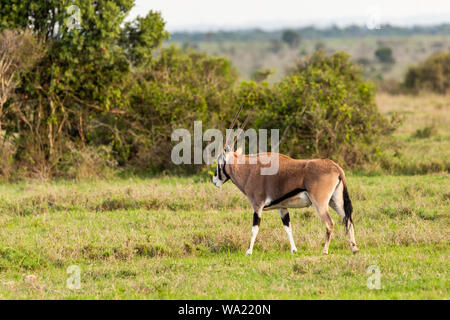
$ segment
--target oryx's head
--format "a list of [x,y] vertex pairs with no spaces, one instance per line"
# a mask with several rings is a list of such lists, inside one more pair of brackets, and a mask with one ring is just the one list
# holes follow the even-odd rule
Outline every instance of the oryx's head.
[[[215,173],[213,177],[213,182],[216,187],[220,187],[227,181],[231,179],[230,174],[227,170],[226,165],[232,163],[234,159],[234,154],[233,149],[236,142],[243,131],[248,121],[250,116],[254,109],[249,113],[241,128],[240,128],[238,132],[238,136],[233,137],[233,142],[229,144],[230,137],[232,136],[231,132],[233,129],[236,122],[237,118],[243,108],[242,104],[240,108],[234,118],[229,131],[228,131],[224,147],[222,151],[217,158],[217,164]],[[242,149],[238,151],[242,154]]]
[[226,169],[227,159],[229,164],[230,156],[232,156],[232,152],[228,146],[224,148],[224,149],[218,156],[216,161],[217,161],[216,169],[215,173],[213,177],[213,183],[216,187],[220,187],[226,182],[230,179],[229,173],[228,173]]

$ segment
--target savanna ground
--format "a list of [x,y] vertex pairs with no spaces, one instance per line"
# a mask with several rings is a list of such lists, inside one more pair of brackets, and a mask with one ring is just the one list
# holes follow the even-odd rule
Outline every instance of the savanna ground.
[[[441,173],[418,175],[389,175],[377,173],[377,168],[371,168],[371,174],[348,171],[347,177],[355,211],[356,238],[361,253],[352,256],[343,226],[337,223],[328,256],[321,256],[325,230],[312,208],[291,210],[291,220],[298,253],[291,256],[288,241],[277,211],[264,212],[253,256],[244,256],[250,237],[252,211],[244,196],[229,182],[219,191],[205,177],[130,177],[76,182],[64,181],[45,182],[31,181],[0,185],[0,298],[5,299],[93,299],[218,299],[375,299],[449,299],[450,241],[450,188],[448,171],[450,154],[449,96],[395,96],[381,95],[377,97],[380,110],[388,115],[395,111],[406,117],[395,135],[399,142],[394,168],[404,166],[413,171],[423,167],[425,171],[436,166],[444,168]],[[66,287],[67,269],[71,264],[81,267],[81,290],[71,290]],[[381,290],[370,290],[367,286],[367,268],[374,265],[381,270]],[[339,222],[337,214],[332,212],[335,222]]]

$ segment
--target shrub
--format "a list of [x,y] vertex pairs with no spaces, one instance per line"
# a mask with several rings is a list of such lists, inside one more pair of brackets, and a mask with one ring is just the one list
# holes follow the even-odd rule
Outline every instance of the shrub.
[[274,74],[274,70],[268,69],[259,69],[255,71],[254,71],[251,76],[252,80],[256,81],[257,82],[261,82],[268,79],[268,78]]
[[347,166],[363,163],[370,160],[372,156],[376,155],[376,147],[380,136],[390,133],[395,128],[394,123],[389,122],[378,112],[374,100],[375,89],[373,85],[362,80],[360,69],[349,60],[349,55],[341,52],[328,57],[323,51],[318,51],[312,57],[300,60],[295,68],[285,79],[271,87],[266,83],[259,85],[252,82],[244,83],[240,88],[239,95],[242,102],[248,105],[247,109],[251,109],[252,104],[260,107],[255,124],[260,128],[280,128],[280,151],[296,157],[330,157],[345,162]]
[[409,89],[416,92],[421,90],[432,91],[437,93],[444,94],[450,89],[450,52],[448,51],[433,55],[418,65],[409,68],[404,79],[404,86]]
[[[118,158],[122,157],[122,136],[118,134],[116,118],[124,114],[127,102],[122,95],[125,91],[124,86],[132,76],[132,70],[152,63],[155,50],[167,35],[161,15],[153,11],[128,23],[122,23],[133,6],[134,0],[83,1],[77,4],[80,8],[82,19],[79,29],[69,30],[67,23],[66,1],[52,0],[37,3],[29,0],[7,0],[0,7],[0,31],[4,33],[6,29],[30,29],[35,37],[41,40],[46,49],[29,50],[28,52],[42,52],[42,58],[30,68],[23,68],[20,73],[20,83],[5,103],[3,113],[8,120],[2,123],[6,134],[14,137],[15,149],[14,158],[19,167],[34,176],[45,178],[59,175],[58,168],[64,168],[60,163],[67,160],[67,154],[77,150],[84,150],[88,146],[104,145],[111,148]],[[96,136],[97,132],[109,132],[103,136]],[[75,148],[68,148],[69,144]]]
[[298,46],[299,45],[301,41],[301,37],[300,36],[296,31],[292,30],[285,30],[282,34],[282,41],[286,43],[291,47],[293,48]]
[[161,50],[161,55],[150,68],[143,69],[136,74],[136,79],[128,95],[130,100],[128,111],[119,127],[125,138],[126,146],[130,151],[127,157],[121,160],[142,168],[157,170],[173,168],[173,164],[169,161],[172,147],[171,134],[174,129],[181,128],[193,128],[193,121],[203,121],[204,130],[211,128],[222,128],[235,111],[232,106],[234,85],[237,79],[237,73],[225,58],[212,57],[190,50],[185,53],[174,47]]
[[378,48],[375,52],[375,56],[380,62],[385,63],[394,63],[395,61],[392,54],[392,50],[390,47],[385,46]]
[[71,152],[65,152],[57,165],[56,171],[58,176],[66,178],[79,180],[82,179],[88,179],[94,177],[108,178],[113,175],[113,171],[117,166],[117,162],[115,159],[110,147],[106,146],[88,146],[82,149],[78,149],[76,145],[71,144],[66,147]]
[[412,136],[413,138],[417,138],[422,139],[428,138],[436,134],[437,130],[434,124],[433,125],[427,126],[421,129],[420,128],[415,131]]

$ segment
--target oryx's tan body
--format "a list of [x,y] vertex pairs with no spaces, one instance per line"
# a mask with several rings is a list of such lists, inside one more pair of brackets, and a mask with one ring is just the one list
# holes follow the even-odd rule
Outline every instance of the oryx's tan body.
[[[260,160],[260,155],[246,155],[238,156],[235,152],[232,164],[229,158],[226,164],[226,168],[233,182],[244,194],[248,196],[256,212],[262,204],[263,209],[272,209],[269,207],[263,208],[268,205],[268,201],[274,201],[298,189],[305,190],[309,196],[318,201],[326,198],[330,199],[332,193],[341,179],[345,182],[345,176],[343,170],[334,162],[328,159],[321,159],[301,160],[293,159],[285,155],[268,153],[263,155],[270,158],[277,155],[279,168],[277,174],[273,175],[261,175],[261,168],[270,166],[267,164],[262,164]],[[290,208],[289,203],[295,206],[295,201],[287,201],[293,199],[289,198],[272,208]],[[252,164],[250,162],[256,158],[256,163]],[[291,198],[298,198],[294,196]]]
[[[351,248],[354,253],[358,252],[354,236],[351,201],[348,196],[344,171],[334,161],[327,159],[319,159],[301,160],[293,159],[285,155],[269,153],[250,155],[240,155],[234,152],[223,153],[222,164],[218,164],[215,178],[225,174],[248,198],[254,208],[254,221],[250,246],[247,253],[251,254],[258,230],[262,211],[266,210],[279,209],[282,220],[291,243],[291,251],[297,251],[292,237],[288,208],[301,208],[313,205],[326,227],[326,233],[325,244],[323,252],[327,254],[334,223],[329,213],[328,205],[335,209],[344,220],[350,236],[350,242]],[[267,163],[266,159],[271,158],[273,162],[276,156],[278,160],[278,171],[272,175],[261,175],[261,169],[272,165]],[[227,180],[220,183],[215,183],[217,187]]]

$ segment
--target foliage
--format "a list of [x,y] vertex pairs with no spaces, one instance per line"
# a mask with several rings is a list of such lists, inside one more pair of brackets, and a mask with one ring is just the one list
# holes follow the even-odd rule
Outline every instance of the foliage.
[[202,121],[204,129],[215,128],[224,129],[224,123],[231,117],[234,111],[232,107],[233,91],[234,85],[237,79],[237,73],[226,58],[212,57],[188,49],[185,53],[174,47],[161,50],[159,58],[155,60],[152,68],[145,68],[136,73],[132,87],[127,96],[129,100],[129,110],[121,122],[122,133],[125,137],[130,151],[127,158],[122,160],[132,162],[136,167],[159,170],[172,167],[172,164],[168,161],[173,144],[171,140],[171,134],[174,129],[185,128],[192,130],[194,121]]
[[395,62],[395,61],[392,54],[392,50],[391,48],[386,46],[382,46],[375,51],[375,56],[380,62],[385,63],[391,63]]
[[259,69],[252,73],[252,80],[256,81],[257,82],[261,82],[268,79],[269,77],[273,75],[274,71],[270,69]]
[[[93,175],[108,176],[109,169],[118,167],[160,172],[164,170],[198,172],[203,168],[192,166],[177,167],[169,161],[173,144],[170,137],[174,129],[184,128],[192,131],[194,121],[202,121],[204,130],[211,128],[225,129],[238,107],[243,103],[247,112],[255,106],[255,128],[280,128],[282,134],[281,151],[297,157],[332,157],[343,162],[343,166],[355,166],[370,160],[377,151],[378,137],[392,132],[393,126],[379,114],[374,103],[374,87],[369,83],[363,82],[359,69],[342,52],[329,57],[320,51],[298,63],[296,69],[279,82],[269,85],[265,80],[272,71],[262,69],[255,73],[255,81],[237,84],[238,74],[227,59],[209,56],[186,47],[182,50],[172,47],[160,48],[161,41],[168,37],[160,13],[153,12],[129,22],[123,21],[133,4],[133,0],[75,1],[81,12],[79,28],[68,28],[67,2],[56,0],[43,3],[9,0],[0,9],[2,16],[0,24],[3,40],[9,34],[7,29],[25,28],[31,45],[21,46],[25,41],[16,36],[13,41],[24,53],[28,64],[18,67],[16,86],[2,104],[1,123],[4,130],[4,163],[0,168],[6,178],[15,172],[41,178],[63,177],[81,178]],[[296,46],[300,38],[292,33],[283,39]]]
[[300,34],[293,30],[285,30],[282,34],[281,39],[282,37],[282,41],[286,43],[291,47],[296,47],[300,44],[301,40]]
[[410,67],[406,74],[404,81],[405,88],[415,91],[425,90],[443,94],[450,90],[450,51],[435,54],[416,66]]
[[280,150],[295,157],[331,157],[342,161],[346,166],[350,166],[370,161],[380,136],[391,132],[395,127],[394,123],[388,122],[377,110],[374,100],[374,88],[372,84],[363,81],[359,68],[349,61],[349,56],[341,52],[328,57],[323,51],[318,51],[312,57],[300,60],[294,70],[282,81],[270,87],[266,82],[260,85],[250,82],[244,83],[240,88],[240,99],[250,110],[253,105],[260,107],[255,124],[260,128],[280,128]]
[[[25,169],[42,177],[50,177],[55,175],[54,171],[65,152],[71,152],[68,145],[74,143],[82,149],[92,141],[97,139],[91,131],[99,125],[97,120],[105,117],[120,114],[126,103],[122,96],[122,84],[131,75],[129,67],[152,62],[152,52],[168,34],[163,30],[164,24],[159,13],[151,12],[146,16],[121,26],[127,14],[134,4],[134,0],[79,1],[73,3],[79,7],[81,14],[80,29],[69,29],[67,22],[69,17],[67,1],[56,0],[41,2],[9,0],[3,2],[0,8],[0,31],[6,32],[5,29],[28,28],[33,32],[36,38],[41,40],[47,49],[45,56],[30,70],[21,74],[21,84],[16,91],[15,99],[7,105],[9,118],[7,132],[14,135],[17,147],[14,157]],[[109,122],[100,124],[115,129]]]
[[24,32],[15,32],[8,30],[0,34],[0,118],[0,132],[2,129],[2,121],[6,113],[4,109],[5,104],[15,96],[15,91],[20,83],[19,75],[24,72],[34,65],[36,61],[40,59],[44,50],[42,46],[32,35],[28,30]]

